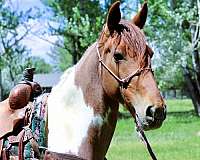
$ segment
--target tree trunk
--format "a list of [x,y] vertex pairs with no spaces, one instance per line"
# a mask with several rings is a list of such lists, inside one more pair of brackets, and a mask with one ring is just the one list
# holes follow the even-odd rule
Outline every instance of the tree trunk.
[[73,49],[71,50],[73,50],[72,54],[73,60],[73,64],[74,66],[77,62],[77,57],[76,44],[75,40],[73,40]]
[[192,53],[193,61],[193,67],[195,74],[194,72],[195,76],[195,82],[198,90],[200,93],[200,66],[199,57],[199,53],[197,49],[195,48],[197,47],[195,47]]
[[175,90],[174,88],[173,93],[173,98],[177,98],[176,88]]
[[200,94],[200,63],[199,56],[198,47],[198,43],[199,33],[200,29],[198,25],[196,25],[191,27],[192,43],[193,47],[192,56],[192,62],[194,71],[195,81],[197,88]]
[[74,66],[77,62],[77,54],[73,54],[73,64]]
[[195,110],[196,113],[199,117],[200,115],[200,95],[196,85],[196,83],[194,83],[191,77],[193,76],[191,74],[188,67],[186,67],[183,69],[184,75],[184,77],[186,82],[190,97],[191,97]]
[[199,41],[200,29],[198,25],[198,24],[191,26],[192,48],[192,68],[193,66],[192,71],[194,73],[191,73],[188,67],[185,67],[184,70],[184,75],[187,85],[189,93],[190,92],[189,94],[191,98],[196,112],[199,117],[200,115],[200,63],[199,56],[198,45]]
[[169,2],[171,10],[175,10],[176,6],[176,0],[169,0]]
[[192,8],[196,5],[196,0],[191,0],[190,4]]

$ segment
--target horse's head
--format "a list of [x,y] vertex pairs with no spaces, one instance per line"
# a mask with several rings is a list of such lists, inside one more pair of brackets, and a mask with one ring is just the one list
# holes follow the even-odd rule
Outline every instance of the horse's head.
[[147,129],[159,128],[166,117],[166,107],[163,99],[161,96],[154,77],[153,73],[151,69],[151,57],[153,56],[153,52],[146,42],[144,34],[141,29],[143,28],[147,17],[147,3],[144,4],[140,12],[130,21],[122,20],[119,7],[120,3],[116,1],[111,7],[108,14],[106,23],[100,36],[98,43],[98,48],[97,50],[101,64],[101,66],[103,65],[105,69],[101,69],[101,73],[103,81],[104,88],[107,94],[117,98],[116,99],[120,99],[119,101],[127,106],[129,110],[135,110],[142,122],[143,129],[149,130]]

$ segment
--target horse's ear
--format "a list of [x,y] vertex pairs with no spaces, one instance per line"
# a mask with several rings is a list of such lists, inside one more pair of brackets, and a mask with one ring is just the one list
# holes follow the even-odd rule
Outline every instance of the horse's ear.
[[133,21],[133,23],[141,29],[143,29],[144,26],[147,18],[148,10],[147,2],[145,1],[141,9],[134,17],[132,21]]
[[120,6],[120,2],[118,1],[114,3],[113,3],[110,9],[109,10],[107,18],[107,26],[109,30],[110,33],[112,33],[117,27],[121,19],[120,7],[118,6]]

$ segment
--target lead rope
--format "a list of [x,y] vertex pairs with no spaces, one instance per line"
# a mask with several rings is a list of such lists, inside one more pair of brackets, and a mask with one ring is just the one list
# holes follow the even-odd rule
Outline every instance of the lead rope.
[[[150,143],[149,143],[147,138],[142,127],[141,121],[138,115],[133,107],[130,107],[130,105],[126,104],[127,108],[131,114],[134,119],[136,126],[136,132],[138,133],[139,137],[147,149],[152,159],[153,160],[157,160],[157,159],[151,147]],[[122,88],[120,88],[120,91],[123,97],[124,100],[126,98],[123,95]]]
[[136,113],[134,108],[133,107],[129,107],[129,105],[125,105],[127,106],[127,108],[131,114],[135,121],[136,127],[136,132],[138,133],[139,137],[140,138],[147,149],[152,159],[153,160],[157,160],[156,156],[153,151],[151,147],[150,143],[149,143],[147,138],[142,127],[141,121],[137,113]]
[[139,136],[143,143],[146,147],[152,159],[153,160],[157,160],[157,159],[151,147],[150,143],[149,143],[147,138],[141,125],[140,119],[139,118],[136,112],[135,116],[136,130]]

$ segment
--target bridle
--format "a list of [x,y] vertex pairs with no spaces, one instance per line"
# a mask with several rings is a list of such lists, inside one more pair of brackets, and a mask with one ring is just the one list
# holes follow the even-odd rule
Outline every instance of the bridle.
[[99,62],[112,76],[114,78],[118,81],[120,87],[124,88],[122,89],[127,89],[127,88],[133,77],[139,76],[144,70],[147,70],[152,71],[152,68],[150,67],[143,68],[139,68],[135,71],[134,71],[129,75],[124,78],[120,79],[122,78],[120,78],[111,70],[109,68],[103,61],[103,59],[100,54],[99,49],[98,41],[97,43],[96,48],[99,61]]
[[[114,79],[118,81],[121,90],[123,89],[127,89],[128,86],[132,79],[133,78],[140,75],[144,70],[147,70],[152,71],[152,69],[151,67],[143,68],[139,68],[135,71],[134,71],[129,75],[124,78],[120,78],[103,62],[103,58],[101,56],[99,50],[99,46],[97,41],[96,49],[98,57],[99,62],[110,74]],[[157,159],[152,149],[148,140],[145,135],[144,131],[142,127],[141,121],[138,115],[135,110],[131,107],[128,107],[128,109],[135,121],[136,126],[136,130],[140,138],[146,147],[152,159],[153,160],[157,160]]]

